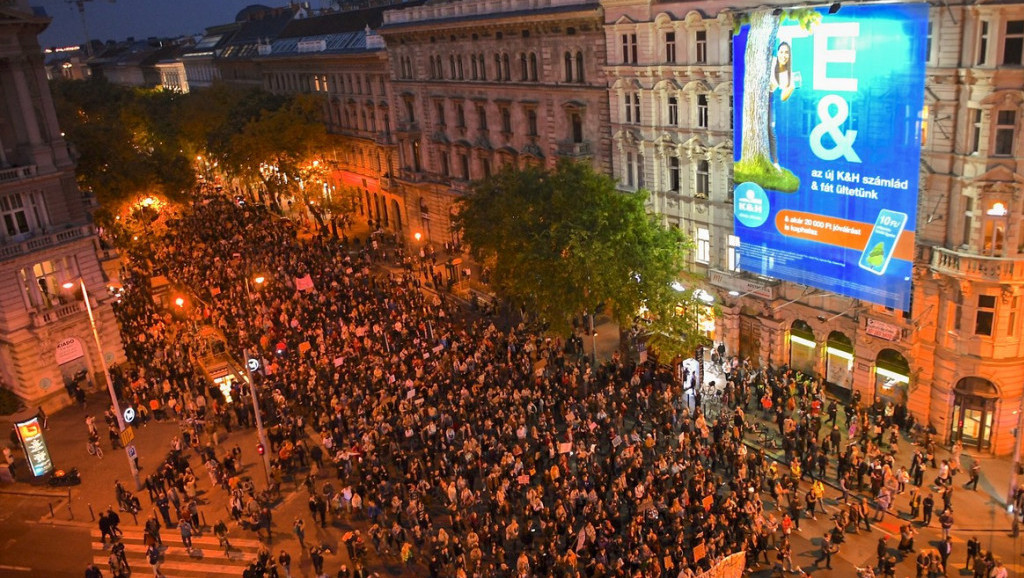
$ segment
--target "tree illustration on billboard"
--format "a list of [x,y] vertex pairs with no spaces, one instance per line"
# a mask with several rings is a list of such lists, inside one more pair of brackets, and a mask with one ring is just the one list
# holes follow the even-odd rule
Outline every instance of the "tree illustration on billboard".
[[780,164],[775,129],[775,115],[779,107],[788,100],[800,82],[793,71],[793,56],[791,44],[777,41],[778,30],[784,19],[796,20],[804,30],[813,33],[813,28],[821,19],[821,14],[813,9],[801,8],[781,12],[765,10],[754,12],[736,20],[736,31],[745,24],[749,24],[744,63],[743,123],[740,159],[734,163],[734,179],[736,183],[753,182],[764,188],[784,192],[796,192],[801,181],[793,172]]

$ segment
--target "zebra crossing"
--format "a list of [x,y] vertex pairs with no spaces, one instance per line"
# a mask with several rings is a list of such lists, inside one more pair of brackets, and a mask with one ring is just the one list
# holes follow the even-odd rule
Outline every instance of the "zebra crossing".
[[[215,535],[209,531],[199,536],[193,535],[192,551],[188,552],[181,543],[178,531],[160,533],[163,540],[161,573],[168,578],[217,577],[240,577],[246,566],[256,558],[260,544],[258,540],[229,537],[231,548],[226,554]],[[124,534],[119,540],[125,545],[125,554],[134,575],[139,576],[152,575],[152,569],[147,560],[143,528],[122,527]],[[111,543],[101,543],[99,529],[93,529],[90,533],[93,555],[92,561],[107,574]]]

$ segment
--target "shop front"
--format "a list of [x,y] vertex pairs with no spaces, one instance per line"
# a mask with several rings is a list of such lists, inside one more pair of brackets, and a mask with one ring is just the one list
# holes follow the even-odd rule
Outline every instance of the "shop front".
[[795,320],[790,328],[789,337],[789,343],[790,367],[812,376],[816,374],[816,339],[812,329],[804,320]]
[[950,442],[961,441],[964,447],[980,450],[991,450],[993,421],[998,397],[998,390],[992,382],[980,377],[965,377],[958,382],[954,389],[953,418],[951,422]]
[[834,331],[829,334],[826,344],[826,386],[829,393],[836,396],[845,401],[849,399],[852,392],[853,383],[854,351],[852,340],[842,332]]
[[882,349],[876,358],[874,369],[874,386],[875,397],[891,402],[895,405],[906,403],[909,394],[910,376],[910,370],[909,363],[904,356],[897,351],[890,349]]

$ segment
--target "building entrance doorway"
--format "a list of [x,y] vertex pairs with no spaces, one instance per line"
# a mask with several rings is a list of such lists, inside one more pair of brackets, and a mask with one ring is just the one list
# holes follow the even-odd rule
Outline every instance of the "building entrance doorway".
[[989,450],[991,446],[993,420],[995,411],[995,403],[998,398],[997,388],[988,380],[976,377],[968,377],[960,380],[954,390],[954,409],[949,442],[961,441],[965,448],[974,448],[980,450]]

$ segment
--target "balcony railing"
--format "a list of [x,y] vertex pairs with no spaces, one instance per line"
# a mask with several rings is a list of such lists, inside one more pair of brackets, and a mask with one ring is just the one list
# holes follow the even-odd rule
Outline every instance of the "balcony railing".
[[589,142],[563,142],[557,144],[556,154],[563,157],[576,158],[591,156],[591,148]]
[[938,273],[972,279],[999,282],[1015,282],[1024,281],[1024,259],[1017,259],[983,256],[955,251],[947,248],[935,247],[932,252],[930,267]]
[[81,226],[41,235],[34,236],[21,242],[9,242],[0,247],[0,260],[30,253],[42,249],[51,247],[72,241],[89,237],[94,233],[91,225]]
[[54,307],[41,310],[33,317],[33,324],[38,327],[43,326],[47,324],[56,322],[85,310],[84,302],[76,300],[75,301]]
[[[36,165],[27,165],[25,166],[13,167],[0,169],[0,183],[2,183],[24,179],[34,176],[36,172]],[[2,0],[0,0],[0,6],[2,6]]]

